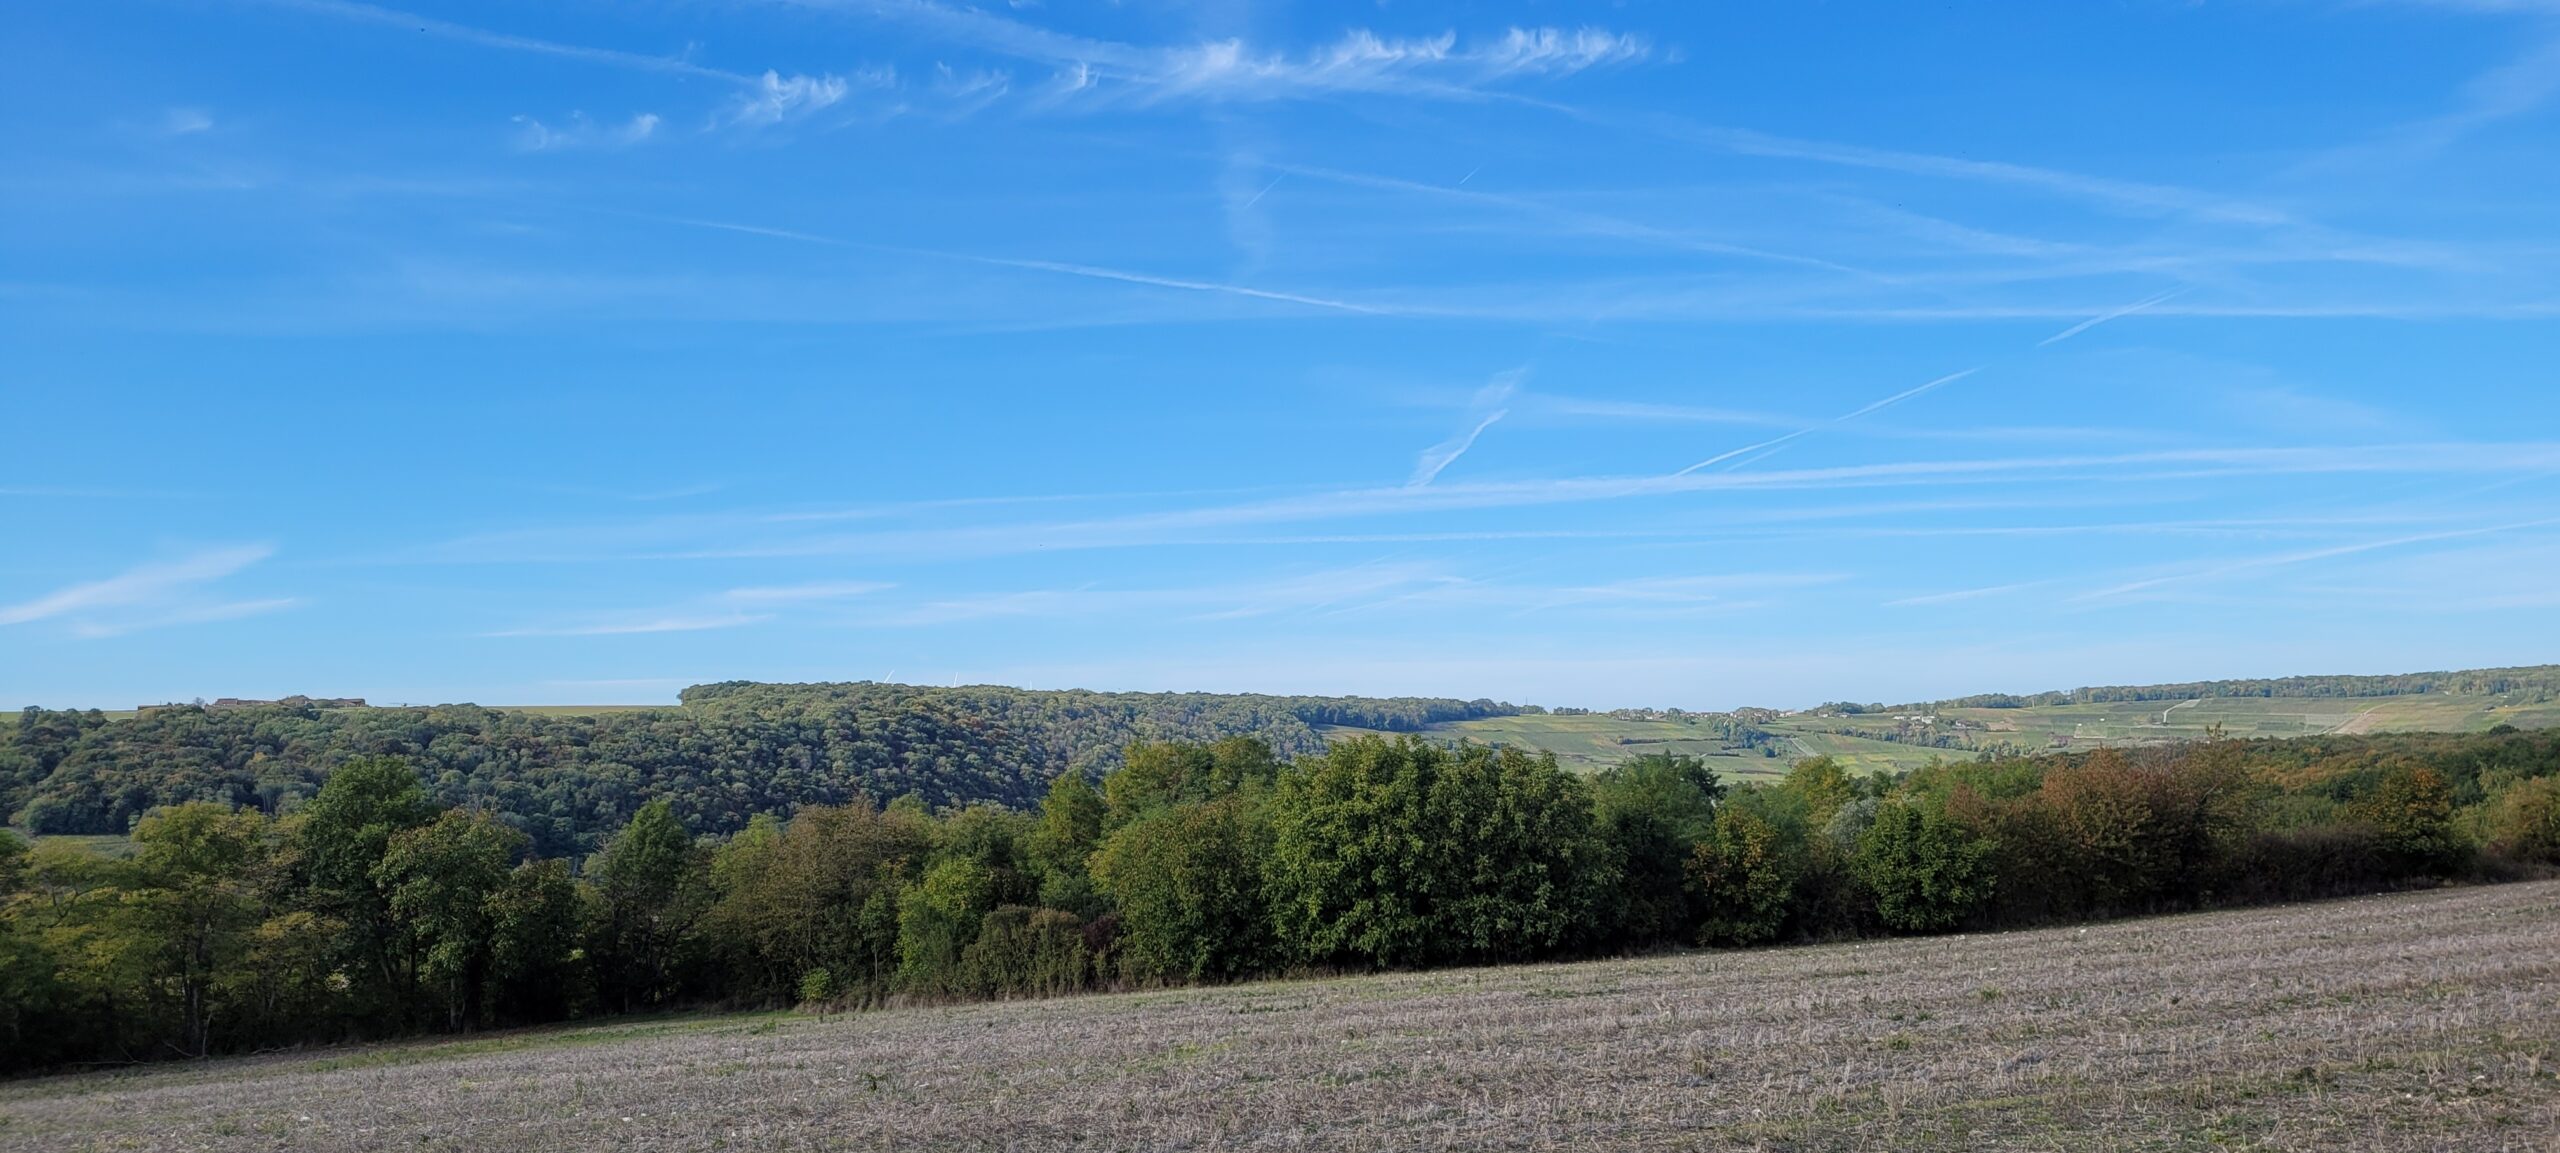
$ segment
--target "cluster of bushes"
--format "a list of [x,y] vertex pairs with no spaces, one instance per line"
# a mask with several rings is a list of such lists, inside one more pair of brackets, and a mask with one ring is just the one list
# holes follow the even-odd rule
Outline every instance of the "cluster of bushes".
[[697,1004],[774,1005],[1050,995],[1079,989],[1222,980],[1297,970],[1425,966],[1869,933],[1923,933],[2353,892],[2560,862],[2560,739],[2507,733],[2444,742],[2433,760],[2336,754],[2306,760],[2284,743],[2216,742],[2142,752],[1941,765],[1903,776],[1855,777],[1827,758],[1798,762],[1781,780],[1730,787],[1694,758],[1652,753],[1584,778],[1520,751],[1363,736],[1290,761],[1256,739],[1134,745],[1107,775],[1061,774],[1036,806],[809,805],[722,836],[689,832],[677,804],[651,801],[589,856],[542,857],[523,833],[484,808],[438,808],[412,765],[392,758],[354,761],[280,817],[209,801],[163,807],[140,820],[127,859],[0,836],[0,1067],[139,1060]]

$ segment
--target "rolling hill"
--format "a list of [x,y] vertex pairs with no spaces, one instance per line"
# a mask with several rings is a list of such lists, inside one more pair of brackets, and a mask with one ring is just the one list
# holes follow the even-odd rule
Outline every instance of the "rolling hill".
[[1899,705],[1837,703],[1804,710],[1557,710],[1485,700],[1061,691],[859,683],[787,685],[735,682],[687,688],[678,707],[374,708],[165,706],[129,714],[34,709],[0,716],[0,813],[35,834],[119,835],[153,806],[207,797],[276,811],[312,794],[330,770],[354,756],[399,755],[418,765],[441,804],[477,804],[506,814],[546,853],[585,852],[648,798],[672,797],[698,832],[733,832],[754,815],[808,804],[915,794],[931,805],[1031,804],[1059,773],[1104,771],[1131,742],[1255,737],[1293,758],[1347,733],[1386,733],[1542,749],[1585,771],[1648,752],[1695,754],[1732,779],[1777,775],[1801,757],[1833,756],[1855,773],[1908,770],[1938,760],[2176,742],[2218,731],[2236,738],[2477,731],[2560,726],[2560,665],[2371,677],[2317,677],[2098,688]]

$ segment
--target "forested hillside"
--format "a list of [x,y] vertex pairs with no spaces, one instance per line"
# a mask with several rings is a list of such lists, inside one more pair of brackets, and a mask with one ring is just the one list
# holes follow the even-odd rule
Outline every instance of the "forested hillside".
[[1492,701],[1025,690],[990,686],[944,688],[872,683],[775,685],[734,682],[688,688],[679,707],[558,715],[460,705],[426,708],[168,707],[117,720],[92,712],[27,709],[0,730],[0,812],[37,834],[122,833],[154,807],[203,799],[280,813],[315,793],[331,769],[359,756],[399,756],[418,767],[436,804],[484,807],[527,834],[545,855],[587,852],[649,799],[668,798],[700,832],[733,832],[758,813],[785,814],[800,806],[914,794],[932,806],[974,802],[1029,806],[1059,773],[1107,771],[1132,742],[1256,737],[1286,757],[1322,749],[1313,725],[1350,725],[1403,733],[1427,724],[1519,711]]

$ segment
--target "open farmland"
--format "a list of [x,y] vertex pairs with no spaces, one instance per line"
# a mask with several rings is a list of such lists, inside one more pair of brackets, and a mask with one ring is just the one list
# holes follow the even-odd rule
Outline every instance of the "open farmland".
[[[1596,714],[1524,714],[1473,719],[1426,726],[1419,732],[1428,738],[1513,746],[1554,753],[1561,764],[1580,771],[1593,771],[1645,753],[1675,753],[1701,757],[1727,777],[1782,774],[1793,756],[1803,755],[1782,747],[1780,758],[1765,757],[1758,749],[1729,746],[1715,731],[1698,719],[1645,719]],[[1331,725],[1319,730],[1328,739],[1380,731]]]
[[775,1014],[663,1020],[55,1078],[0,1089],[0,1147],[32,1149],[1151,1149],[1706,1148],[1817,1150],[2121,1149],[2560,1150],[2560,882],[2540,882],[2029,932],[1294,982],[811,1018]]
[[[2479,733],[2503,724],[2527,730],[2560,726],[2560,703],[2537,693],[2429,693],[2366,697],[2223,697],[1984,708],[1912,706],[1855,714],[1810,711],[1761,716],[1754,725],[1769,735],[1777,758],[1721,738],[1713,714],[1530,714],[1467,719],[1425,726],[1422,736],[1551,751],[1565,765],[1589,772],[1646,752],[1684,753],[1702,758],[1732,780],[1781,775],[1794,760],[1809,756],[1831,756],[1853,773],[1909,771],[1939,759],[1965,759],[1984,749],[2035,751],[2168,743],[2204,739],[2214,731],[2244,739],[2407,732]],[[1951,734],[1956,747],[1936,747],[1929,740]],[[1338,727],[1324,730],[1329,735],[1371,731]]]
[[2013,709],[1948,709],[1940,720],[1956,719],[1991,736],[2085,746],[2103,743],[2140,743],[2201,738],[2213,727],[2238,738],[2393,732],[2480,732],[2505,723],[2520,728],[2547,728],[2560,723],[2560,702],[2535,702],[2519,694],[2430,694],[2366,698],[2229,697],[2178,701],[2112,702]]

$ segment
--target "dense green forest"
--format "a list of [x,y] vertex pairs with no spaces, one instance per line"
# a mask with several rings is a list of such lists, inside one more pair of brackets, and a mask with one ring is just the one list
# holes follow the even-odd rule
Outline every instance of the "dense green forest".
[[489,810],[547,856],[589,852],[649,799],[669,799],[698,832],[735,832],[756,815],[788,813],[801,806],[913,795],[934,806],[982,802],[1031,806],[1058,774],[1103,772],[1134,742],[1255,738],[1291,758],[1322,749],[1315,725],[1341,725],[1403,733],[1434,723],[1522,711],[1493,701],[1020,690],[985,686],[944,688],[866,683],[795,685],[724,683],[688,688],[679,707],[564,716],[461,705],[428,708],[164,707],[122,720],[91,712],[28,709],[0,728],[0,813],[37,834],[121,834],[149,810],[197,799],[282,814],[313,796],[332,769],[355,758],[397,755],[416,765],[435,804]]
[[[1029,996],[1326,969],[1424,966],[1841,936],[1989,928],[2520,875],[2560,864],[2560,732],[2233,742],[1936,765],[1904,775],[1855,777],[1827,758],[1804,759],[1777,781],[1732,786],[1692,758],[1652,753],[1584,777],[1517,750],[1363,735],[1290,759],[1255,738],[1133,745],[1102,774],[1061,773],[1033,804],[934,807],[912,792],[882,806],[859,792],[715,831],[680,798],[650,799],[591,853],[554,857],[475,796],[449,806],[434,763],[386,756],[347,761],[282,816],[217,798],[153,808],[134,825],[130,857],[101,856],[76,842],[0,835],[0,1070],[138,1061],[691,1005],[856,1007],[889,1001]],[[725,691],[715,707],[796,711],[779,693]]]

